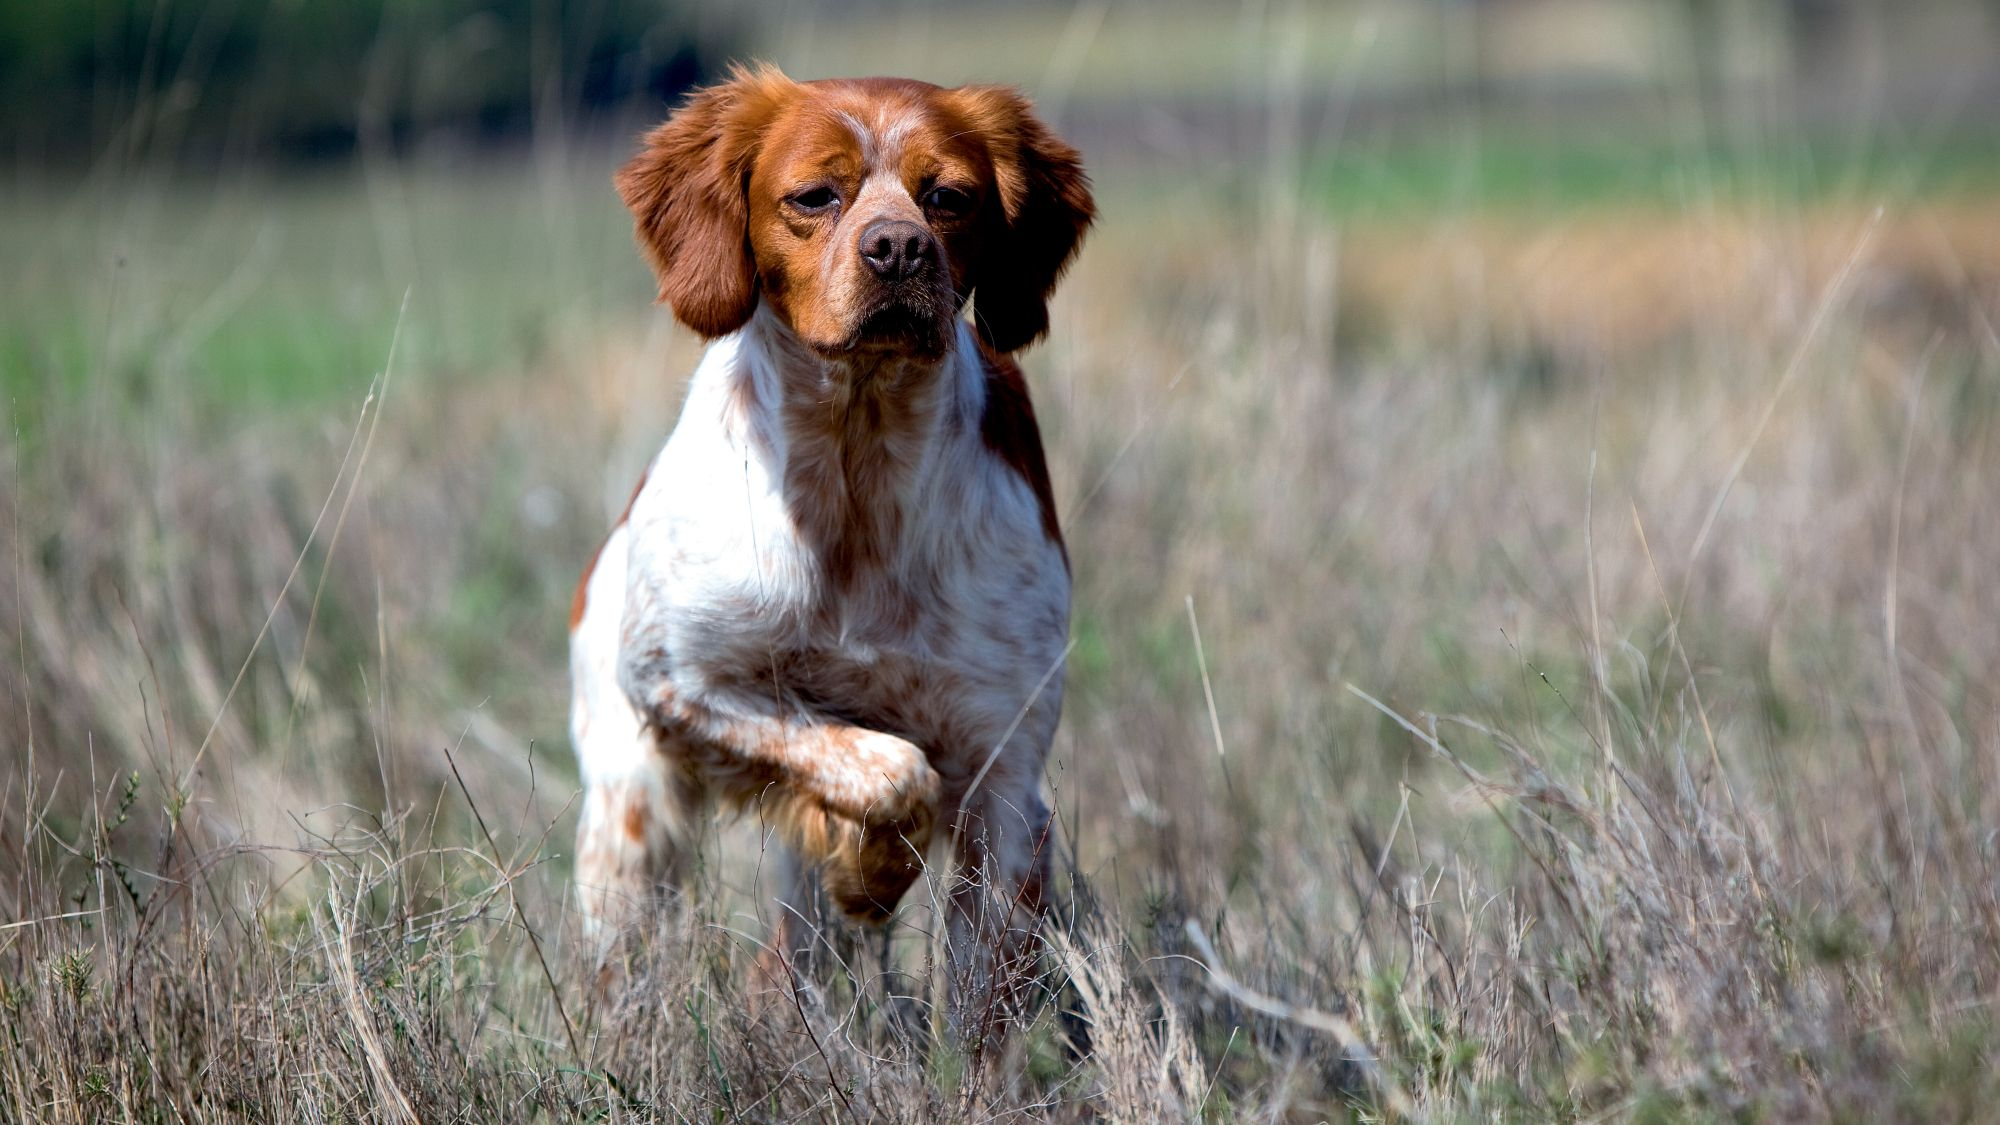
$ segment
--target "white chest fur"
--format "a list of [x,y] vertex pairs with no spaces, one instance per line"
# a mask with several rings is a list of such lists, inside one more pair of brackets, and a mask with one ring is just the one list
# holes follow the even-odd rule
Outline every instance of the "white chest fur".
[[[919,384],[896,392],[913,405],[895,441],[876,448],[838,450],[797,425],[801,412],[838,409],[841,390],[801,381],[795,353],[772,320],[761,317],[710,347],[693,378],[680,423],[653,465],[629,515],[625,596],[617,632],[626,672],[645,667],[669,675],[676,693],[721,705],[768,701],[899,735],[921,746],[946,779],[973,772],[1011,729],[1046,747],[1060,703],[1059,665],[1067,635],[1069,576],[1060,544],[1050,539],[1035,491],[981,436],[988,377],[968,328],[951,355]],[[822,467],[813,458],[846,458]]]

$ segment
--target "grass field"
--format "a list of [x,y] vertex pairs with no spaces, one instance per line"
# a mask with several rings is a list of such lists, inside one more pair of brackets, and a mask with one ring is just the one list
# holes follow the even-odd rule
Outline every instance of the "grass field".
[[656,310],[596,149],[471,166],[396,165],[217,184],[116,175],[15,183],[0,216],[0,376],[8,414],[1,530],[0,1117],[24,1120],[1676,1120],[1976,1120],[2000,1091],[2000,218],[1990,137],[1947,147],[1783,145],[1704,156],[1660,141],[1577,147],[1502,134],[1291,153],[1280,168],[1102,168],[1102,224],[1063,291],[1051,340],[1028,356],[1077,577],[1069,703],[1048,779],[1064,832],[1063,888],[1045,959],[1051,1001],[1030,1033],[977,1060],[930,1030],[927,911],[914,907],[795,1006],[747,1010],[760,847],[748,828],[718,826],[696,885],[607,995],[584,979],[565,895],[577,781],[566,743],[562,621],[573,577],[670,422],[698,345]]

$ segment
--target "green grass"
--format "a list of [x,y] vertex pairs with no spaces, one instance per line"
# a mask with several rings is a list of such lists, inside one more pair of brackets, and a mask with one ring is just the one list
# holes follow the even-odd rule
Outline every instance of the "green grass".
[[1354,137],[1329,154],[1305,160],[1308,190],[1337,216],[1423,218],[1450,211],[1530,211],[1543,214],[1638,207],[1678,212],[1694,206],[1758,204],[1789,208],[1825,202],[1980,198],[2000,187],[2000,139],[1985,133],[1964,133],[1917,142],[1872,143],[1854,140],[1773,138],[1751,145],[1722,142],[1683,144],[1648,132],[1589,129],[1552,134],[1505,126],[1453,135]]
[[609,153],[573,160],[558,177],[535,182],[515,166],[451,171],[397,169],[369,175],[348,171],[229,181],[109,177],[81,184],[33,183],[8,195],[0,212],[0,256],[11,263],[0,283],[0,391],[31,419],[42,406],[87,393],[100,408],[147,410],[169,395],[201,412],[243,417],[356,402],[381,367],[402,315],[399,361],[416,378],[480,377],[537,360],[560,331],[615,322],[643,311],[652,292],[644,268],[630,249],[629,222],[609,185]]

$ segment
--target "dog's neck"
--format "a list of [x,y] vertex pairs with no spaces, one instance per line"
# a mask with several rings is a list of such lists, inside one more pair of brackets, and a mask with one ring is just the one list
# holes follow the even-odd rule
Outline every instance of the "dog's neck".
[[746,330],[770,363],[772,377],[760,396],[769,423],[782,435],[784,497],[801,534],[818,552],[830,580],[842,587],[896,565],[921,495],[924,476],[964,399],[967,355],[962,332],[954,332],[952,345],[941,358],[916,358],[886,350],[858,353],[852,358],[828,358],[808,347],[776,315],[761,309]]

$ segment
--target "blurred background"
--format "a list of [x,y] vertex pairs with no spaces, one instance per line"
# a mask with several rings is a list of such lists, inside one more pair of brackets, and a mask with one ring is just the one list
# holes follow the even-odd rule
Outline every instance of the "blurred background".
[[[1134,1050],[1188,1080],[1160,1106],[1328,1113],[1365,1088],[1442,1113],[1744,1112],[1797,1120],[1853,1105],[1930,1120],[1993,1095],[2000,961],[2000,181],[2000,4],[1987,0],[1544,0],[675,3],[632,0],[98,0],[0,6],[0,626],[1,918],[99,912],[0,936],[14,980],[79,949],[114,958],[112,926],[195,911],[192,870],[229,875],[234,918],[307,917],[353,852],[481,841],[517,860],[528,931],[560,932],[577,782],[566,739],[565,610],[575,576],[670,425],[700,345],[658,308],[609,178],[641,130],[735,59],[768,59],[798,78],[878,74],[1019,84],[1087,158],[1103,217],[1059,295],[1051,338],[1026,355],[1078,579],[1068,706],[1050,775],[1077,881],[1151,990]],[[1182,961],[1191,917],[1256,989],[1349,1014],[1385,1061],[1385,1083],[1360,1087],[1322,1035],[1218,999]],[[1128,1096],[1108,1061],[989,1096]],[[518,1023],[551,1042],[557,1026],[510,930]],[[753,875],[721,863],[705,873],[718,916],[734,917]],[[360,920],[477,878],[439,865]],[[57,1061],[8,1069],[16,1091],[82,1089]],[[700,1068],[672,1079],[678,1098],[723,1097]],[[360,967],[394,995],[396,945]]]

